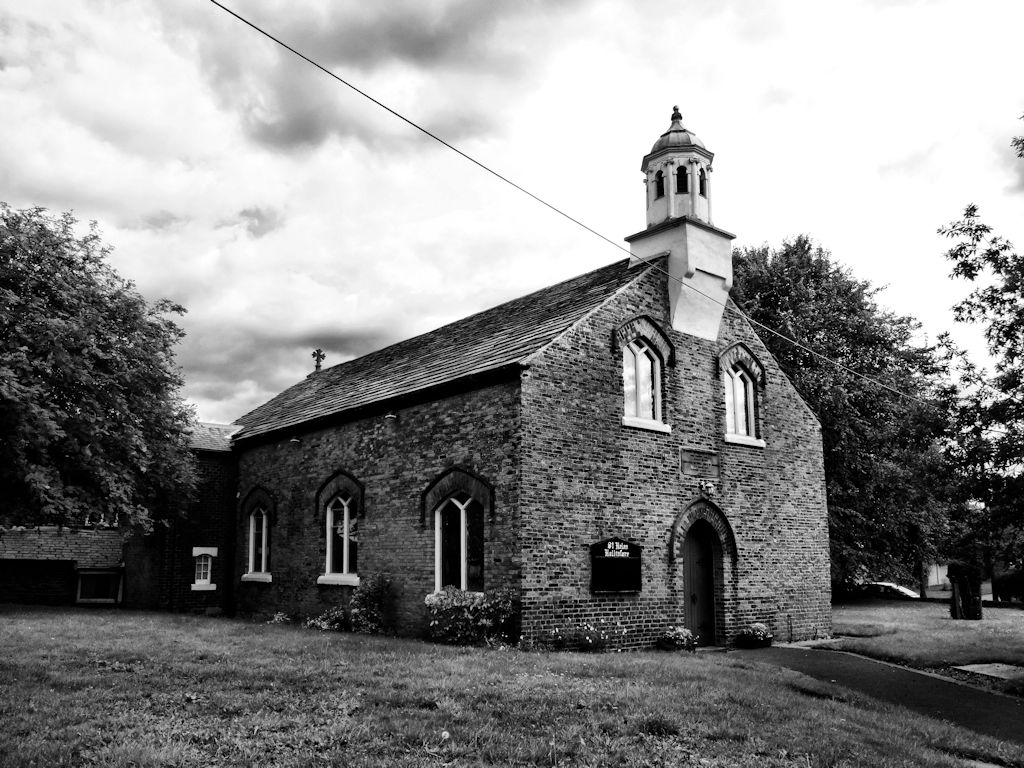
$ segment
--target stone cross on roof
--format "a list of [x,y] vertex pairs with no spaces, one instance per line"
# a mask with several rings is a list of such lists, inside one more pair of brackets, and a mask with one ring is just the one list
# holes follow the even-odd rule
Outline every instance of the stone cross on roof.
[[316,348],[311,356],[315,359],[315,371],[321,371],[321,362],[325,359],[326,355],[321,348]]

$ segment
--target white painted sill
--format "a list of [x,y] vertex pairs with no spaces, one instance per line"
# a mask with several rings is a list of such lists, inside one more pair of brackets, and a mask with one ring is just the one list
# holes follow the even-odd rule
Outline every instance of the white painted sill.
[[194,583],[190,586],[192,591],[212,591],[216,589],[216,584],[200,584]]
[[728,433],[724,435],[724,441],[727,443],[742,445],[759,448],[765,448],[766,444],[763,439],[751,437],[747,435],[731,434]]
[[249,572],[251,573],[246,573],[241,576],[241,580],[244,582],[253,582],[272,583],[272,572]]
[[671,433],[671,426],[659,421],[623,415],[621,425],[645,430],[664,433]]
[[335,585],[358,586],[360,582],[360,577],[356,574],[339,574],[333,573],[331,574],[324,574],[319,576],[315,582],[319,585]]

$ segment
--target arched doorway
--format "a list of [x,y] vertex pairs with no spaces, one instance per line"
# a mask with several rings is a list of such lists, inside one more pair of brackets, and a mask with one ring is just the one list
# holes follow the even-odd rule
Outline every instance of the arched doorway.
[[720,569],[716,563],[717,535],[713,527],[706,520],[697,520],[688,530],[684,539],[682,549],[684,593],[684,610],[686,627],[697,636],[700,645],[713,645],[717,637],[715,614],[716,575]]

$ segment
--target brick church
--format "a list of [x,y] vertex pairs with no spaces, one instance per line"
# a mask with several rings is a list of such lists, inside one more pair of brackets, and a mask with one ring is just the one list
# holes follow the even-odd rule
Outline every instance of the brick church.
[[180,609],[221,608],[247,613],[315,614],[345,602],[366,574],[385,573],[395,588],[398,630],[409,635],[423,631],[426,595],[449,585],[472,591],[509,586],[521,599],[521,630],[526,637],[600,618],[625,627],[625,646],[647,646],[667,625],[686,624],[707,644],[724,644],[748,622],[765,621],[781,640],[826,636],[831,632],[828,531],[819,423],[730,299],[732,236],[712,221],[711,154],[674,111],[670,125],[643,159],[647,227],[629,238],[631,257],[347,362],[317,371],[229,426],[200,425],[194,437],[208,483],[191,522],[140,554],[125,553],[126,588],[135,583],[135,603]]

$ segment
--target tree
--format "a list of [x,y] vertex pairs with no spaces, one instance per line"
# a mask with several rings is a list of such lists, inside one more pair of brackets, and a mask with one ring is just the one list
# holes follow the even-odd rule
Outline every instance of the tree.
[[[919,327],[915,320],[880,309],[873,299],[878,290],[832,262],[830,253],[801,235],[774,251],[767,246],[734,251],[734,300],[750,318],[804,345],[798,346],[760,328],[762,339],[822,424],[833,582],[838,585],[869,577],[920,578],[922,566],[934,556],[945,527],[946,509],[951,493],[948,467],[941,440],[948,427],[950,389],[942,360],[934,348],[913,342]],[[885,386],[866,381],[853,372],[869,377]]]
[[[957,409],[956,459],[965,480],[965,495],[971,503],[958,526],[964,533],[958,545],[979,544],[990,561],[996,559],[1008,564],[1024,559],[1024,377],[1024,258],[1016,253],[1011,242],[992,232],[992,228],[980,220],[977,205],[967,205],[962,219],[939,229],[940,233],[956,241],[945,257],[953,263],[952,276],[966,279],[975,286],[964,300],[953,307],[957,321],[984,325],[988,349],[995,362],[992,374],[962,360],[960,368],[966,396]],[[1024,136],[1010,140],[1018,158],[1024,159]]]
[[110,249],[102,243],[94,222],[87,235],[75,236],[76,219],[69,213],[57,216],[38,208],[18,210],[0,202],[0,499],[0,523],[77,525],[87,519],[145,526],[183,511],[195,481],[187,434],[193,415],[177,393],[182,382],[172,351],[183,333],[169,317],[185,310],[165,300],[150,305],[105,262]]

